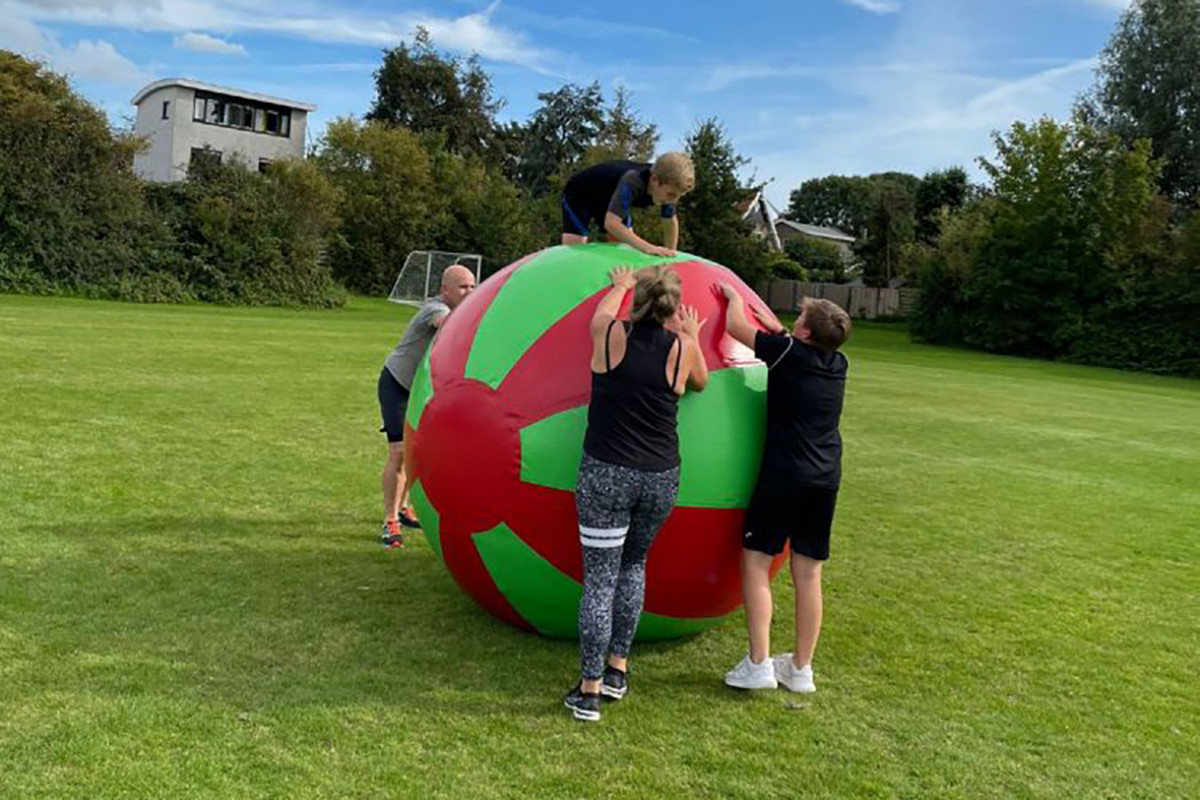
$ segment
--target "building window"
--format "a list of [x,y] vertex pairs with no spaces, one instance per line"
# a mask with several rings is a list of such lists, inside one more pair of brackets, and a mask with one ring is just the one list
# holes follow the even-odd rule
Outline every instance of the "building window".
[[162,106],[162,119],[165,120],[169,119],[169,111],[170,101],[163,101]]
[[193,103],[193,121],[235,128],[278,136],[290,137],[290,110],[229,97],[197,92]]
[[222,151],[215,150],[209,147],[200,148],[194,147],[191,149],[189,166],[193,167],[198,166],[202,167],[213,166],[220,166],[222,158]]
[[253,130],[256,111],[254,107],[241,104],[232,104],[230,107],[230,115],[229,124],[233,127],[243,128]]
[[271,164],[273,163],[271,159],[260,158],[258,162],[258,171],[261,173],[266,174]]

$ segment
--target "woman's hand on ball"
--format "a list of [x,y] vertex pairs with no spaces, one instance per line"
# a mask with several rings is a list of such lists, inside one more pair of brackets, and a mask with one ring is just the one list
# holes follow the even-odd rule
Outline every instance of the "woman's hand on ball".
[[682,305],[679,310],[680,328],[684,335],[694,340],[698,338],[700,331],[707,322],[707,318],[700,319],[697,309],[693,306]]
[[636,280],[633,270],[628,267],[619,266],[612,269],[610,273],[610,278],[613,286],[619,288],[630,290],[634,288],[636,284]]

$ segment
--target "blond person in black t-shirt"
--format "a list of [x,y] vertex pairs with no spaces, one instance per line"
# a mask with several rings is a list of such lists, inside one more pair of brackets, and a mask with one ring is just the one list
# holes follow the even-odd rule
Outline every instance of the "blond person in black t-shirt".
[[[768,367],[767,419],[761,468],[744,526],[742,560],[743,595],[749,636],[749,654],[724,677],[727,685],[744,689],[786,688],[799,692],[816,691],[811,664],[822,619],[821,566],[829,556],[829,543],[839,485],[842,447],[839,428],[848,362],[838,350],[852,332],[847,312],[828,300],[805,299],[800,315],[790,333],[768,310],[755,308],[754,313],[769,332],[758,331],[747,319],[742,298],[731,285],[722,283],[715,287],[727,302],[725,319],[728,334],[754,351]],[[791,542],[790,566],[795,589],[795,644],[793,652],[769,658],[769,633],[773,608],[769,576],[771,562]]]

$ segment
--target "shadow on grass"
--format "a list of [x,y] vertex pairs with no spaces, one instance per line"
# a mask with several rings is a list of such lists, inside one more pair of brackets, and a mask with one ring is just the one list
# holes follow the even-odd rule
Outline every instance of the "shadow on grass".
[[[83,528],[25,527],[14,534],[20,550],[0,588],[0,616],[16,655],[5,670],[11,687],[23,693],[69,686],[75,691],[122,697],[164,696],[186,704],[226,704],[245,714],[314,706],[364,712],[373,707],[409,707],[423,714],[562,714],[558,699],[577,675],[577,643],[520,632],[494,619],[462,593],[417,533],[403,550],[386,550],[373,541],[371,529],[346,519],[245,520],[232,517],[154,518],[88,523]],[[655,690],[688,692],[717,688],[712,681],[680,675],[657,676]],[[636,655],[665,654],[687,644],[686,640],[639,645]]]

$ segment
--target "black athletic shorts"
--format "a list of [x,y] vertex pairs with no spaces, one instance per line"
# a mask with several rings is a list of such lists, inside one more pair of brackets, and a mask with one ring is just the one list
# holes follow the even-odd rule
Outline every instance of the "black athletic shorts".
[[[590,223],[594,217],[576,198],[564,194],[562,198],[562,233],[588,237],[590,232]],[[623,222],[627,228],[633,229],[632,216],[627,216]],[[604,234],[604,217],[595,220],[598,224]]]
[[389,443],[402,442],[404,437],[404,423],[410,392],[401,385],[386,367],[381,372],[378,382],[378,397],[383,425],[379,431],[385,432]]
[[760,478],[747,512],[743,540],[744,548],[772,555],[781,553],[785,543],[790,541],[792,553],[823,561],[828,559],[831,534],[838,490],[834,488],[806,485],[764,476]]

